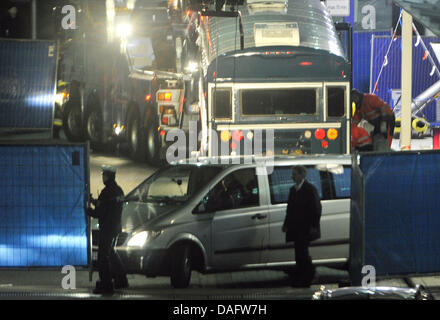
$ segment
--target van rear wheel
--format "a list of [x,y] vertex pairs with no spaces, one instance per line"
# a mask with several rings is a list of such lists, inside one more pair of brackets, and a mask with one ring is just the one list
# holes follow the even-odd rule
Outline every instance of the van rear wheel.
[[171,285],[175,288],[184,288],[188,287],[190,282],[192,269],[191,252],[189,245],[178,245],[172,250],[171,265]]

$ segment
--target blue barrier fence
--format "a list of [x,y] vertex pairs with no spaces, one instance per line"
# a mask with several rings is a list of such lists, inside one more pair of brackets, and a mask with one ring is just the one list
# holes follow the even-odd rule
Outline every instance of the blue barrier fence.
[[0,145],[0,267],[55,267],[67,265],[80,266],[85,266],[89,264],[89,255],[90,245],[87,221],[85,214],[85,201],[89,191],[88,149],[86,145]]
[[371,57],[371,42],[373,36],[383,36],[390,35],[391,31],[376,31],[372,32],[354,32],[353,35],[353,87],[357,89],[362,92],[369,92],[370,90]]
[[51,41],[13,40],[1,39],[0,45],[0,129],[51,129],[53,120],[55,97],[57,54],[56,43]]
[[354,169],[352,175],[352,187],[351,191],[352,205],[351,215],[350,266],[352,281],[359,286],[361,266],[370,265],[375,267],[377,276],[417,274],[426,274],[440,272],[440,243],[439,239],[440,221],[440,152],[434,151],[380,154],[365,154],[359,156],[358,170]]

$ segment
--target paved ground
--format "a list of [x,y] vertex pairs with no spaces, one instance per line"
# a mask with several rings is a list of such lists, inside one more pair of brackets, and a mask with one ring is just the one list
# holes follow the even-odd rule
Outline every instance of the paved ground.
[[[267,270],[261,271],[246,271],[203,275],[193,271],[190,287],[186,289],[176,289],[172,288],[168,277],[147,278],[140,275],[129,275],[130,288],[118,291],[113,297],[104,297],[114,299],[182,299],[186,300],[225,299],[310,299],[314,291],[319,290],[322,283],[331,288],[338,288],[338,281],[347,281],[347,272],[320,267],[317,271],[317,275],[311,288],[305,289],[290,288],[289,283],[289,278],[284,272]],[[89,283],[89,271],[76,271],[76,290],[66,290],[62,288],[62,282],[65,275],[59,270],[0,270],[0,299],[36,299],[40,298],[59,299],[96,299],[102,297],[91,294],[98,276],[97,272],[93,272],[93,281]]]
[[[170,286],[169,277],[148,278],[138,275],[129,275],[130,288],[118,291],[112,297],[102,297],[91,293],[98,276],[97,272],[93,273],[93,281],[89,283],[89,272],[85,270],[78,270],[75,277],[76,289],[62,289],[63,278],[67,276],[59,270],[38,270],[28,269],[0,271],[0,300],[21,299],[55,299],[108,299],[183,300],[283,300],[289,299],[310,300],[313,294],[323,286],[327,289],[336,289],[341,284],[347,283],[349,274],[345,271],[336,270],[318,266],[316,275],[311,288],[290,288],[288,276],[282,272],[269,270],[235,272],[203,275],[193,271],[190,287],[186,289],[175,289]],[[394,278],[378,280],[375,285],[382,286],[406,287],[413,284],[422,284],[431,289],[435,299],[440,299],[440,276],[431,276],[429,277],[412,277],[406,281],[401,278]]]

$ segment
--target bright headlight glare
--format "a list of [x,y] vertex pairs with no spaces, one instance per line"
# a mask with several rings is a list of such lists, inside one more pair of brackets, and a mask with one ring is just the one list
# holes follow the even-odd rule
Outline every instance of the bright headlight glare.
[[160,235],[162,231],[140,231],[142,232],[135,233],[130,239],[127,244],[127,246],[132,247],[143,247],[146,243],[148,241]]
[[198,64],[195,62],[189,62],[185,69],[189,72],[192,73],[196,72],[198,69]]
[[132,28],[130,24],[119,24],[116,28],[116,32],[118,36],[122,38],[126,38],[130,36],[132,32]]
[[147,241],[149,236],[149,232],[147,231],[143,231],[138,233],[137,233],[131,237],[127,244],[127,246],[134,247],[142,247]]

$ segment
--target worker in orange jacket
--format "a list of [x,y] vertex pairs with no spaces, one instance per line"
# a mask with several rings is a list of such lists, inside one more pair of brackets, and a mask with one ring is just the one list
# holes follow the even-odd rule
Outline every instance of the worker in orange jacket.
[[353,118],[353,122],[356,126],[363,118],[375,127],[371,135],[373,138],[373,146],[379,145],[379,141],[385,138],[387,139],[388,149],[390,149],[393,137],[395,122],[395,117],[393,111],[390,106],[376,95],[374,94],[364,94],[355,89],[353,89],[351,93],[352,101],[355,103],[356,107]]
[[373,149],[373,141],[371,137],[367,131],[363,128],[352,124],[351,127],[351,144],[352,150],[363,151],[372,151]]

